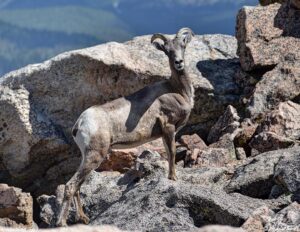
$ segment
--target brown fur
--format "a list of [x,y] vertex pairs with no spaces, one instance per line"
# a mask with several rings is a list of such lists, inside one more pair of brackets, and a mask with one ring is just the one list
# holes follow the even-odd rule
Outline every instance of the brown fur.
[[146,87],[135,93],[129,96],[120,98],[102,105],[94,106],[83,112],[77,121],[73,129],[73,133],[76,142],[81,149],[82,155],[82,162],[78,170],[66,185],[64,199],[60,211],[57,223],[58,226],[66,226],[66,220],[71,199],[76,195],[75,201],[77,209],[77,216],[80,221],[88,223],[88,219],[83,212],[79,197],[79,190],[86,177],[90,172],[98,167],[111,148],[123,148],[134,147],[158,138],[162,136],[169,159],[169,179],[176,180],[175,165],[175,157],[176,153],[175,140],[175,134],[180,128],[186,124],[193,106],[193,95],[194,91],[191,81],[184,68],[184,53],[186,45],[189,43],[193,35],[192,31],[188,28],[184,28],[179,31],[174,39],[170,40],[160,34],[153,35],[151,42],[168,56],[172,74],[169,80],[159,82]]

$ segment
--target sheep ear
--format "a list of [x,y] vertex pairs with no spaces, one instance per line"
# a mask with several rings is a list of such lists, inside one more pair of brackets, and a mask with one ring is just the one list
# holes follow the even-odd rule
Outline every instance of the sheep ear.
[[160,34],[154,34],[151,39],[151,42],[154,46],[155,47],[159,50],[164,51],[162,52],[166,52],[166,48],[165,45],[168,41],[166,37],[164,35]]
[[191,42],[193,36],[195,35],[193,31],[189,28],[184,28],[180,29],[176,35],[175,39],[177,39],[180,44],[184,47],[186,47],[189,42]]
[[153,41],[155,42],[152,42],[153,46],[157,49],[165,52],[166,50],[166,49],[163,43],[157,41]]

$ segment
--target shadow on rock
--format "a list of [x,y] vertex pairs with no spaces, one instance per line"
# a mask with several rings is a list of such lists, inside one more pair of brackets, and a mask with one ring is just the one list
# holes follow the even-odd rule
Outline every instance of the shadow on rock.
[[282,30],[283,31],[282,36],[300,38],[300,10],[293,6],[290,2],[291,1],[286,1],[288,2],[283,3],[279,9],[277,14],[274,19],[274,26]]

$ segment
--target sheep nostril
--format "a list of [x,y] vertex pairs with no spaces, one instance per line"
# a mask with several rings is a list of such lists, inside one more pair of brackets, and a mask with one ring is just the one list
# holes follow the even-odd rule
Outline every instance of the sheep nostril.
[[180,61],[175,61],[175,64],[180,64]]

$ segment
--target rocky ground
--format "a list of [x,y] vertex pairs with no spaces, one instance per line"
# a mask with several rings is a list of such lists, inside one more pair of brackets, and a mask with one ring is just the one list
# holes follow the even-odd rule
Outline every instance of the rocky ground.
[[[195,89],[195,107],[188,124],[177,136],[177,182],[167,180],[167,163],[162,142],[158,140],[134,149],[114,150],[96,171],[91,174],[80,190],[85,212],[92,219],[88,227],[77,226],[55,231],[176,231],[300,231],[300,120],[300,59],[298,50],[300,43],[300,20],[299,0],[282,1],[260,1],[261,5],[254,7],[245,7],[238,12],[236,38],[223,35],[196,36],[186,51],[188,69],[192,76]],[[120,96],[127,95],[151,83],[166,78],[170,75],[167,58],[150,45],[150,36],[142,36],[123,44],[111,43],[62,54],[42,64],[32,65],[5,75],[0,81],[0,182],[5,183],[0,185],[0,225],[8,227],[32,229],[53,227],[65,182],[69,179],[79,165],[80,155],[70,136],[71,127],[81,112],[88,107],[97,103],[103,103]],[[74,208],[69,217],[69,224],[74,224]],[[15,231],[10,229],[0,227],[0,231]],[[102,227],[108,224],[116,227]]]

